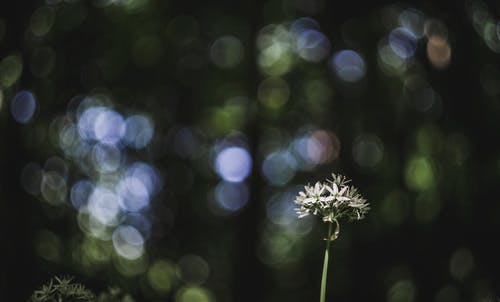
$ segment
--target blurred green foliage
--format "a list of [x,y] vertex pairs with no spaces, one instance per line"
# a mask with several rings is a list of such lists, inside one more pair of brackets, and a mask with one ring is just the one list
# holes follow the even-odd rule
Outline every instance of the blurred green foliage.
[[49,0],[41,1],[5,1],[0,4],[0,226],[1,246],[0,301],[24,301],[37,285],[60,272],[75,275],[95,292],[114,283],[140,301],[210,302],[247,301],[315,301],[321,268],[324,225],[313,219],[295,219],[293,197],[304,186],[339,171],[349,176],[372,205],[372,212],[361,224],[343,226],[343,236],[333,244],[328,298],[347,301],[481,301],[500,292],[498,249],[494,243],[500,229],[498,129],[500,125],[499,79],[500,29],[498,4],[479,0],[409,3],[306,0],[211,1],[109,0]]

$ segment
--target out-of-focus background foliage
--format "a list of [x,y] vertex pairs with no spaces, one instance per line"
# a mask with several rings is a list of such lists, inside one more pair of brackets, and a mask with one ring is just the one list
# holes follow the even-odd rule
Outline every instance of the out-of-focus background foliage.
[[490,301],[500,292],[499,232],[500,228],[500,134],[500,2],[466,1],[421,1],[415,6],[407,3],[311,0],[202,1],[136,0],[50,0],[0,2],[0,301],[25,301],[34,289],[56,274],[72,275],[96,291],[117,285],[141,301],[207,302],[254,301],[315,301],[318,296],[325,226],[313,218],[295,219],[293,198],[304,184],[324,179],[334,171],[348,175],[372,204],[372,210],[361,223],[344,224],[339,240],[334,242],[327,297],[333,301],[443,302]]

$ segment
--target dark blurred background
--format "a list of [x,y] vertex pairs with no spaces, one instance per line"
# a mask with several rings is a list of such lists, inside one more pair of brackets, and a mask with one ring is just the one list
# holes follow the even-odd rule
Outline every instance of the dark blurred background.
[[214,1],[105,0],[2,1],[0,3],[0,301],[26,301],[32,291],[55,275],[70,275],[96,292],[118,285],[138,301],[212,302],[247,301],[313,301],[318,300],[326,226],[312,216],[298,220],[294,212],[294,196],[306,184],[327,178],[333,171],[347,175],[371,203],[372,211],[359,223],[343,223],[340,237],[332,246],[327,301],[449,302],[462,301],[494,301],[500,291],[500,265],[498,243],[500,224],[500,135],[500,2],[466,1],[421,1],[416,4],[388,1],[368,4],[354,1],[300,0]]

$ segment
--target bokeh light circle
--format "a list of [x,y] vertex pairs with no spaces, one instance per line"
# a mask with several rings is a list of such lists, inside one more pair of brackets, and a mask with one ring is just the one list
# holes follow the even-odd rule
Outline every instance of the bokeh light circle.
[[155,168],[148,164],[143,162],[136,162],[129,165],[126,169],[124,176],[126,178],[128,178],[140,180],[144,186],[147,190],[149,195],[151,196],[157,193],[161,189],[160,185],[161,183],[161,179],[159,174]]
[[443,69],[449,65],[451,57],[451,48],[447,40],[439,35],[434,35],[428,38],[426,50],[427,50],[427,55],[432,65],[439,69]]
[[115,146],[111,145],[97,143],[92,148],[92,157],[95,169],[101,173],[108,173],[115,172],[120,166],[122,157],[121,150]]
[[125,127],[124,140],[127,145],[132,147],[136,149],[141,149],[147,146],[150,142],[154,134],[154,125],[150,119],[142,115],[132,115],[125,120]]
[[93,131],[94,131],[96,139],[105,144],[117,144],[124,135],[124,122],[123,118],[120,114],[115,111],[109,109],[101,110],[95,118],[94,127]]
[[335,53],[331,62],[331,66],[335,74],[343,81],[352,83],[360,81],[365,75],[366,71],[366,65],[365,61],[361,55],[356,52],[352,50],[342,50],[342,51]]
[[357,137],[354,142],[352,154],[355,161],[360,167],[368,168],[372,168],[376,166],[383,159],[384,151],[383,145],[381,141],[377,136],[370,134],[364,134]]
[[393,30],[389,35],[389,42],[390,46],[397,55],[404,59],[410,58],[414,55],[417,47],[417,39],[414,34],[404,27],[400,27]]
[[127,211],[138,211],[142,209],[148,205],[150,200],[150,193],[145,183],[140,178],[133,176],[127,176],[122,179],[119,183],[117,187],[117,191],[120,197],[120,204],[121,208]]
[[114,230],[112,237],[112,241],[116,252],[121,256],[127,259],[132,260],[137,259],[143,255],[144,251],[144,239],[138,230],[131,226],[125,225],[121,225]]
[[177,293],[175,298],[175,302],[214,302],[215,300],[213,297],[212,293],[210,291],[203,287],[197,286],[188,286],[180,289]]
[[23,169],[21,175],[21,182],[25,191],[33,195],[36,195],[40,193],[40,187],[42,180],[43,174],[43,170],[38,164],[34,163],[28,163]]
[[32,118],[35,112],[37,104],[34,96],[31,92],[27,91],[19,91],[13,98],[11,104],[11,112],[14,119],[21,124],[25,124],[29,122]]
[[88,209],[91,215],[100,222],[106,225],[117,225],[117,218],[120,212],[120,208],[119,206],[120,202],[119,197],[116,193],[106,188],[102,187],[96,187],[91,194],[88,201]]
[[180,276],[183,281],[187,283],[200,285],[204,283],[208,279],[210,272],[210,267],[206,260],[201,257],[197,255],[188,254],[183,256],[179,261],[178,264]]
[[214,192],[215,196],[215,200],[218,206],[222,209],[229,212],[235,212],[239,210],[244,207],[247,203],[249,198],[249,191],[248,186],[244,183],[238,183],[222,181],[216,187]]
[[330,43],[328,39],[325,35],[318,31],[314,30],[307,30],[300,33],[297,38],[297,52],[301,58],[307,61],[314,62],[318,62],[324,59],[328,54],[330,50]]
[[297,163],[295,157],[288,151],[283,150],[279,150],[271,153],[265,158],[262,164],[262,171],[265,178],[269,183],[273,185],[280,186],[287,184],[295,175],[297,167]]
[[234,147],[223,148],[217,155],[215,161],[215,170],[219,175],[223,179],[230,182],[238,182],[242,181],[247,178],[251,171],[252,167],[252,159],[247,149],[240,147]]
[[72,205],[76,208],[74,209],[79,209],[86,205],[88,201],[88,199],[94,188],[93,184],[90,181],[86,180],[80,180],[73,184],[71,188],[70,194],[70,198]]
[[238,65],[241,61],[243,57],[244,49],[242,44],[239,39],[233,36],[223,36],[214,41],[210,49],[210,57],[212,61],[217,67],[222,68],[232,68]]

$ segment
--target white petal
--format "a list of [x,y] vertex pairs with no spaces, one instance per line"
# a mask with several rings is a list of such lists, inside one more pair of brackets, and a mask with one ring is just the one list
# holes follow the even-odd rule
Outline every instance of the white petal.
[[321,195],[324,189],[324,186],[319,182],[318,181],[315,185],[314,192],[315,194],[320,195]]
[[314,188],[310,186],[305,186],[306,193],[310,195],[314,195]]
[[347,186],[344,186],[340,191],[338,194],[341,195],[343,195],[348,188]]
[[337,197],[336,199],[340,201],[347,201],[351,200],[351,198],[342,196],[337,196]]
[[326,190],[330,192],[330,194],[334,195],[334,191],[332,190],[331,186],[327,185],[325,185],[325,188],[328,189]]
[[333,195],[337,195],[339,191],[338,192],[338,187],[336,183],[333,183],[332,186],[333,191],[332,193]]
[[317,201],[316,198],[312,197],[310,197],[303,200],[304,205],[305,204],[311,204],[316,202]]
[[320,197],[319,200],[323,202],[328,202],[334,200],[335,198],[336,197],[330,195],[325,197]]

